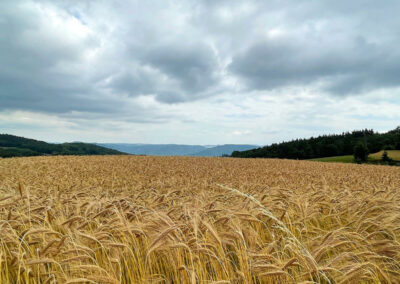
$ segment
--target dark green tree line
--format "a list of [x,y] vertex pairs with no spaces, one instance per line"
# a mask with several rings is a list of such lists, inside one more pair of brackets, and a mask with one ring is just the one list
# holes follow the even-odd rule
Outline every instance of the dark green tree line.
[[359,143],[363,143],[370,153],[375,153],[385,148],[400,149],[400,127],[386,133],[378,133],[368,129],[359,131],[347,132],[341,134],[320,136],[307,139],[298,139],[286,142],[277,143],[259,148],[240,152],[236,151],[232,153],[232,157],[255,158],[277,158],[300,159],[309,159],[336,156],[349,155],[354,155],[355,146]]

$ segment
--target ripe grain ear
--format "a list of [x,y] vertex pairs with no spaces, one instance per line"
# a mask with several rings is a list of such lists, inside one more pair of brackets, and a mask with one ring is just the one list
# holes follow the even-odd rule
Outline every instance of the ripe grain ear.
[[23,191],[24,187],[21,181],[22,180],[19,180],[18,185],[18,191],[20,195],[20,197],[23,197]]

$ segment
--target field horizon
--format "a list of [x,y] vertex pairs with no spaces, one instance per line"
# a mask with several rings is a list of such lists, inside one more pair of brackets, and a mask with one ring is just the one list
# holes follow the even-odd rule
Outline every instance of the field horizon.
[[186,157],[114,156],[56,156],[0,159],[0,216],[1,224],[0,251],[0,283],[262,283],[313,283],[348,283],[356,280],[379,283],[400,281],[399,209],[400,171],[394,167],[287,160]]

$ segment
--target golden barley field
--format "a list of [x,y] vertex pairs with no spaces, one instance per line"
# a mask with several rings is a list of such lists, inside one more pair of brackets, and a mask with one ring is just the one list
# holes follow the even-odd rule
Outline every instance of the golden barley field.
[[119,156],[70,157],[0,158],[0,283],[400,283],[400,169],[396,167],[263,159]]

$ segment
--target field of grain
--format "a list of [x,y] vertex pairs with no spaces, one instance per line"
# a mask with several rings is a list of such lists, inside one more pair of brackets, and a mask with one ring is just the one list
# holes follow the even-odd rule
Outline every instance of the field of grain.
[[395,167],[262,159],[116,156],[86,157],[45,157],[0,159],[0,283],[300,283],[400,283],[400,169]]

